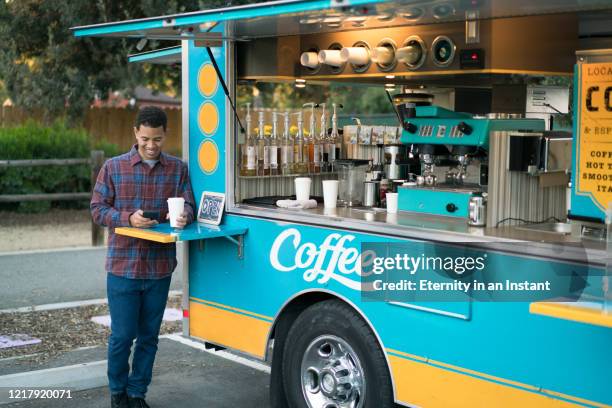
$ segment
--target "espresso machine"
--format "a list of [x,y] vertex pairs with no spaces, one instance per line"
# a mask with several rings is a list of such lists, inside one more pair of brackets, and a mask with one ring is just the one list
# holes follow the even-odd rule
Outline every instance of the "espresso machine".
[[401,144],[395,144],[393,145],[386,145],[383,147],[384,155],[384,173],[389,180],[407,180],[408,176],[411,171],[412,164],[408,156],[408,146]]
[[[536,181],[530,180],[526,174],[511,174],[507,166],[509,139],[512,135],[545,131],[545,122],[540,119],[499,119],[477,118],[470,114],[451,111],[437,106],[411,105],[403,107],[401,101],[397,105],[403,130],[400,142],[410,147],[412,155],[416,155],[420,161],[421,173],[415,180],[398,187],[398,207],[400,211],[464,218],[470,225],[483,226],[495,226],[505,217],[521,211],[534,203],[525,202],[520,195],[514,196],[512,177],[516,176],[529,188]],[[550,202],[550,198],[541,195],[536,199],[544,203]],[[487,211],[492,204],[495,211]]]

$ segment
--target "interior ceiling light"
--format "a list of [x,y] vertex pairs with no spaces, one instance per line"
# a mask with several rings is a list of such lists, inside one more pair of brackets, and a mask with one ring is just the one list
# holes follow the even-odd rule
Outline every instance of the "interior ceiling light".
[[305,83],[306,81],[305,79],[297,78],[295,80],[296,83]]
[[416,20],[420,18],[424,15],[424,13],[423,9],[418,7],[414,7],[409,9],[402,12],[401,11],[401,15],[404,19],[411,20]]
[[351,16],[346,18],[346,21],[353,22],[363,23],[364,22],[368,19],[367,18],[366,16]]
[[390,88],[394,88],[395,86],[395,84],[391,83],[387,83],[386,82],[385,87]]
[[301,24],[310,25],[317,24],[321,22],[321,19],[319,18],[315,18],[311,17],[311,18],[300,19],[299,22]]
[[389,12],[384,12],[386,13],[379,14],[376,18],[380,21],[389,21],[393,19],[394,18],[394,14]]
[[394,79],[395,77],[395,75],[386,75],[385,78],[388,79]]
[[206,31],[215,26],[216,23],[214,22],[207,22],[199,25],[200,30],[202,31]]
[[442,19],[444,18],[455,14],[455,10],[453,6],[449,3],[444,3],[446,4],[440,4],[433,7],[432,12],[434,18],[438,19]]
[[337,23],[341,23],[342,21],[343,20],[339,17],[328,17],[323,19],[323,22],[329,24]]
[[306,84],[304,83],[296,83],[295,86],[297,88],[305,88]]
[[353,27],[366,27],[365,23],[367,19],[367,17],[363,16],[353,16],[346,18],[346,22],[351,22]]

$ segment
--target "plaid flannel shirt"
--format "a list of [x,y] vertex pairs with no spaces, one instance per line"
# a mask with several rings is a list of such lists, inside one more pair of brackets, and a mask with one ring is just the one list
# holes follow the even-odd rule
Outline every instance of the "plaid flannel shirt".
[[114,228],[130,226],[129,216],[140,209],[147,211],[155,211],[159,213],[158,222],[166,222],[167,206],[167,197],[181,197],[185,198],[185,209],[188,223],[193,222],[195,206],[192,188],[189,180],[187,166],[178,158],[162,153],[157,163],[152,167],[142,161],[135,144],[129,152],[113,158],[105,162],[98,175],[90,206],[94,222],[100,225],[109,227],[108,246],[106,265],[106,271],[122,277],[136,279],[159,279],[169,276],[177,266],[175,243],[165,244],[118,235],[114,233]]

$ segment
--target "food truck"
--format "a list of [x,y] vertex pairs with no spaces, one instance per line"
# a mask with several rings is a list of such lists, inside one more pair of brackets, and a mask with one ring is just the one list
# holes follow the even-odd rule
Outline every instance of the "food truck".
[[[271,369],[270,400],[274,407],[496,407],[612,407],[612,307],[607,229],[612,222],[612,102],[611,1],[598,0],[393,0],[302,0],[262,3],[73,28],[74,36],[176,40],[180,46],[130,56],[131,61],[179,64],[182,71],[182,154],[189,167],[199,219],[181,231],[163,224],[150,229],[118,228],[115,233],[166,243],[184,241],[183,299],[184,335],[270,363]],[[305,102],[300,94],[312,87],[327,90],[334,86],[378,89],[391,108],[383,122],[356,111],[343,116],[338,101],[325,98]],[[254,96],[245,103],[236,102],[242,86],[250,90],[262,84],[262,92],[284,86],[288,105],[263,106]],[[305,202],[301,185],[296,198],[296,178],[310,179]],[[323,187],[326,180],[338,180],[338,197]]]

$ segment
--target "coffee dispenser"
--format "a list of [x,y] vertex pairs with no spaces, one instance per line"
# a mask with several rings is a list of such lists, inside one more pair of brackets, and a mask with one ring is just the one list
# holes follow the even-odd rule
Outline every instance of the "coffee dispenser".
[[[494,227],[518,215],[522,218],[530,219],[554,216],[562,219],[565,208],[563,199],[564,187],[541,187],[537,177],[524,172],[514,171],[507,166],[511,136],[518,134],[542,134],[546,126],[542,119],[501,119],[475,118],[472,114],[456,112],[436,106],[412,106],[400,100],[398,109],[403,129],[401,141],[404,145],[412,147],[412,152],[418,157],[421,168],[421,176],[416,179],[420,182],[399,187],[399,210],[444,216],[464,218],[474,225]],[[482,219],[486,213],[486,224]]]

